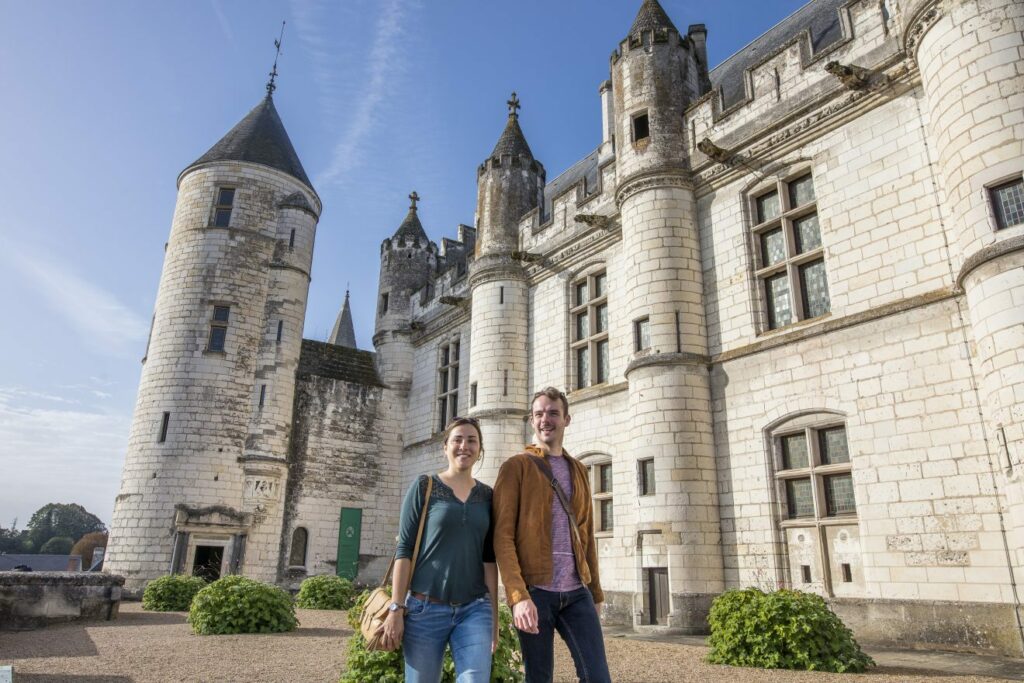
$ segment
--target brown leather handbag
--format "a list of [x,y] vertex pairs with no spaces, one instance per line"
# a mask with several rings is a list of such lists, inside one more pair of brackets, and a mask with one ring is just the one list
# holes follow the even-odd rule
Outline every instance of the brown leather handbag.
[[[364,605],[360,620],[361,632],[366,641],[368,650],[392,650],[396,648],[383,646],[383,627],[385,619],[388,615],[392,597],[387,590],[391,577],[396,558],[394,554],[378,587],[373,590]],[[432,477],[428,476],[423,508],[420,517],[417,535],[412,558],[409,585],[411,585],[417,562],[433,484]]]

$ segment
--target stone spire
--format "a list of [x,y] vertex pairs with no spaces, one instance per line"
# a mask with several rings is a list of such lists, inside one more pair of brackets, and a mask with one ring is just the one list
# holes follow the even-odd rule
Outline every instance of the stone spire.
[[533,156],[522,130],[518,123],[518,109],[521,108],[517,94],[513,92],[511,98],[508,102],[509,112],[507,124],[494,149],[491,154],[491,158],[497,158],[503,155],[524,156],[532,159]]
[[357,347],[354,332],[354,328],[349,303],[349,291],[346,290],[344,302],[329,339],[330,344],[356,349]]
[[665,11],[657,0],[644,0],[641,6],[628,35],[634,35],[650,31],[656,29],[670,29],[678,31]]
[[192,168],[203,164],[226,161],[241,161],[265,165],[288,174],[313,189],[274,105],[270,91],[256,107],[255,107],[216,144],[183,171],[182,175]]
[[414,190],[409,196],[411,203],[407,215],[394,234],[392,239],[405,238],[415,240],[422,238],[425,242],[428,238],[418,217],[417,208],[417,203],[420,198]]

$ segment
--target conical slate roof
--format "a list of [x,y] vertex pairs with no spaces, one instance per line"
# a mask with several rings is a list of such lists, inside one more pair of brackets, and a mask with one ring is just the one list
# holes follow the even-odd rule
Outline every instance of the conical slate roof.
[[357,347],[355,339],[353,322],[349,306],[349,292],[346,291],[344,302],[329,339],[330,344],[356,349]]
[[413,240],[420,239],[427,240],[427,236],[421,223],[418,217],[416,206],[411,206],[407,215],[394,234],[392,239],[403,238],[408,238]]
[[524,156],[534,158],[522,130],[518,123],[518,116],[514,114],[510,114],[508,118],[508,122],[491,155],[493,157],[499,157],[503,155]]
[[273,103],[272,98],[269,94],[208,151],[184,170],[201,164],[223,161],[243,161],[265,165],[289,174],[312,188],[312,184],[305,172]]
[[665,11],[661,6],[657,0],[644,0],[639,10],[635,20],[630,30],[629,35],[633,35],[657,29],[670,29],[677,30]]

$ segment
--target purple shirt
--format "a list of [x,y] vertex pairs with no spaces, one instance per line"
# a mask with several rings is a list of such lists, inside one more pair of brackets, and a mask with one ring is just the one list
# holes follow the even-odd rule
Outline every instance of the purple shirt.
[[[583,586],[576,567],[572,542],[571,522],[556,493],[552,490],[552,527],[551,531],[552,547],[552,562],[553,570],[551,583],[534,586],[541,589],[554,592],[567,592]],[[571,500],[573,491],[570,466],[565,456],[552,456],[547,458],[554,476],[568,499]]]

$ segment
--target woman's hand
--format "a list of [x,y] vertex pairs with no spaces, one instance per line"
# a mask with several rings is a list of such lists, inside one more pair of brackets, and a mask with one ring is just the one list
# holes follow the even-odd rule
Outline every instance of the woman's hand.
[[389,650],[393,650],[400,646],[402,641],[404,629],[404,617],[402,609],[389,612],[382,627],[382,644]]

